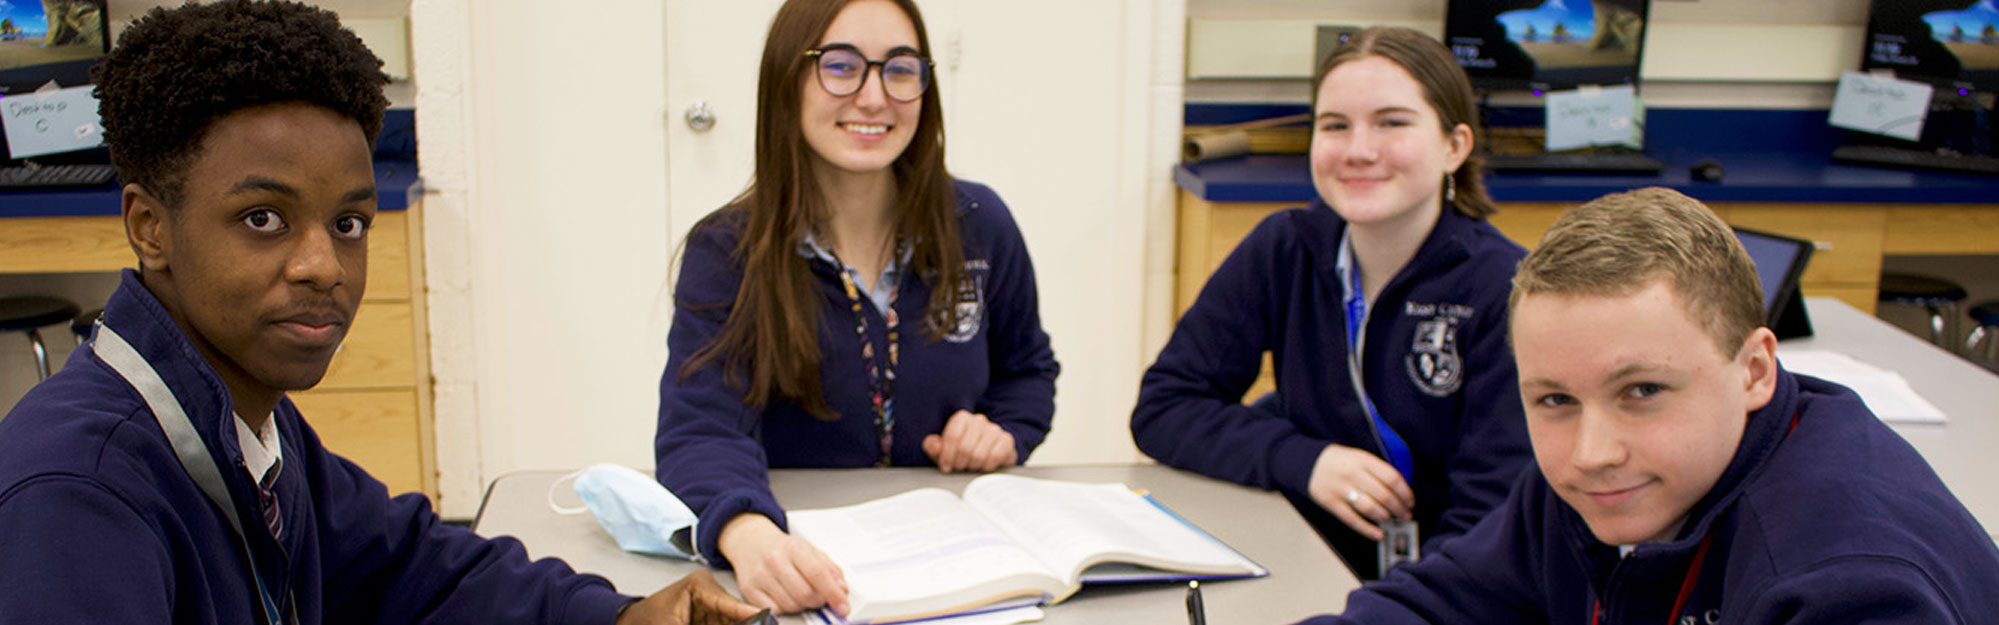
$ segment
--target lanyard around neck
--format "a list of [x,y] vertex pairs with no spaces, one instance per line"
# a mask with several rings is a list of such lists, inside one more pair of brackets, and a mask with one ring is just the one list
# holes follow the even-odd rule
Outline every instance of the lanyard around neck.
[[[235,506],[229,495],[218,464],[213,458],[172,391],[148,361],[108,325],[100,323],[92,341],[92,350],[141,395],[170,443],[184,471],[222,513],[234,532],[263,606],[266,624],[284,622],[279,604],[267,589],[257,567]],[[288,621],[295,625],[298,620],[294,612]],[[287,592],[287,603],[295,604]]]
[[891,287],[884,309],[880,311],[884,319],[887,352],[885,358],[878,355],[868,332],[868,323],[864,312],[863,297],[851,275],[851,270],[833,254],[836,274],[841,278],[844,292],[848,296],[855,319],[863,367],[867,377],[874,420],[879,439],[879,454],[876,465],[883,467],[890,466],[894,420],[894,385],[899,356],[899,316],[895,309],[901,285],[899,281]]
[[1361,352],[1365,342],[1365,326],[1370,308],[1364,291],[1359,263],[1352,257],[1350,238],[1343,240],[1342,253],[1348,263],[1345,303],[1351,380],[1360,399],[1374,426],[1383,456],[1403,477],[1406,482],[1413,485],[1416,479],[1413,456],[1406,442],[1382,417],[1361,382]]

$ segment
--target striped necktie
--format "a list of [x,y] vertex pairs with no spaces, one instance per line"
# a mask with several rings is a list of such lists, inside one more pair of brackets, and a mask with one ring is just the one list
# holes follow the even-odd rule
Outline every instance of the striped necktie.
[[258,483],[259,502],[265,527],[269,530],[271,536],[275,539],[282,539],[282,523],[278,498],[275,492],[275,481],[280,471],[277,466],[272,466]]

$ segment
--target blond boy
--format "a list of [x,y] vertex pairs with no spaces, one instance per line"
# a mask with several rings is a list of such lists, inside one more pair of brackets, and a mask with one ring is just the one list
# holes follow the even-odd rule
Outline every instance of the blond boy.
[[1671,190],[1651,188],[1603,197],[1563,215],[1518,269],[1511,298],[1511,334],[1537,470],[1525,473],[1502,508],[1438,552],[1350,595],[1346,615],[1313,618],[1309,623],[1991,623],[1999,613],[1999,549],[1911,446],[1879,422],[1849,389],[1782,369],[1752,263],[1727,226],[1699,202]]

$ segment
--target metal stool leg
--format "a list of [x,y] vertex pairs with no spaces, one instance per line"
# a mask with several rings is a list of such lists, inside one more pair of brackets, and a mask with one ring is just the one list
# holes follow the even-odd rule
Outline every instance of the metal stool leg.
[[26,333],[31,343],[39,369],[40,379],[46,379],[51,374],[45,347],[37,329],[29,329]]
[[1930,304],[1926,307],[1930,315],[1929,323],[1932,343],[1955,353],[1958,344],[1956,318],[1958,314],[1957,304],[1948,302]]

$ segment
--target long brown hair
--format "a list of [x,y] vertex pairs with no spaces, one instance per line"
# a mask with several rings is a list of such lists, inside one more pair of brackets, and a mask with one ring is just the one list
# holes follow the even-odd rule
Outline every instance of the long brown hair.
[[[1440,42],[1408,27],[1378,27],[1366,28],[1341,44],[1318,68],[1313,83],[1313,111],[1317,110],[1318,88],[1334,68],[1344,63],[1372,56],[1385,58],[1406,70],[1423,89],[1426,100],[1439,117],[1441,130],[1447,133],[1459,124],[1467,125],[1472,131],[1474,148],[1484,143],[1484,131],[1478,120],[1474,95],[1469,79],[1450,52]],[[1452,206],[1462,214],[1475,219],[1482,219],[1498,211],[1483,184],[1483,157],[1474,149],[1451,176]]]
[[[745,403],[760,410],[772,397],[791,400],[822,420],[838,419],[826,401],[820,383],[820,308],[807,259],[797,252],[803,234],[826,221],[828,206],[811,168],[810,151],[799,120],[803,88],[819,88],[805,77],[814,65],[805,57],[851,0],[789,0],[780,8],[768,32],[760,66],[755,147],[756,168],[751,186],[727,207],[703,220],[694,228],[726,227],[738,229],[739,239],[731,259],[744,268],[730,314],[715,339],[694,354],[680,373],[682,382],[700,367],[722,361],[726,378],[743,386]],[[934,341],[959,321],[955,301],[957,287],[964,279],[964,255],[959,234],[953,183],[944,165],[943,113],[935,74],[923,95],[919,120],[912,141],[889,167],[898,185],[891,240],[912,243],[910,269],[905,278],[919,277],[933,287],[923,317],[926,334]],[[912,0],[893,0],[914,25],[920,55],[932,56],[923,19]]]

